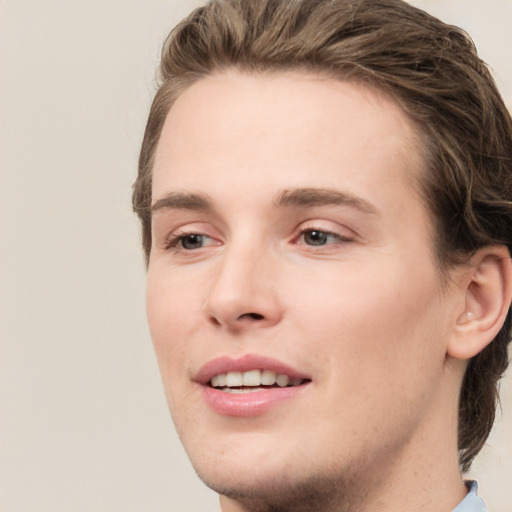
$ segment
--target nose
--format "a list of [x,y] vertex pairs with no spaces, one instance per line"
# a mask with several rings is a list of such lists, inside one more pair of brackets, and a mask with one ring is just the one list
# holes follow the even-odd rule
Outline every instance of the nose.
[[232,247],[228,249],[218,261],[211,287],[203,307],[204,312],[212,323],[218,326],[223,326],[232,331],[238,331],[254,328],[270,327],[278,323],[282,317],[282,306],[279,299],[279,292],[277,284],[273,278],[276,274],[277,263],[273,257],[262,250]]

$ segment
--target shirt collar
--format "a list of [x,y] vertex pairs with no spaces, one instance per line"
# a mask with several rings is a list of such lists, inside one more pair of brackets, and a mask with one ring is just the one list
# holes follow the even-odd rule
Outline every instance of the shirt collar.
[[466,484],[468,488],[468,493],[464,499],[460,503],[452,512],[487,512],[488,510],[484,502],[481,497],[477,496],[477,490],[478,486],[476,481],[467,481]]

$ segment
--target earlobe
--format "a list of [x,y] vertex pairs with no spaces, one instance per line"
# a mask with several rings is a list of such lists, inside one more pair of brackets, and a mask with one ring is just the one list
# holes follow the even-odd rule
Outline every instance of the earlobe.
[[495,337],[501,328],[511,305],[512,295],[512,261],[506,246],[491,246],[480,249],[471,259],[469,272],[465,275],[464,289],[465,295],[464,310],[459,312],[447,350],[449,356],[459,359],[470,359],[486,347]]

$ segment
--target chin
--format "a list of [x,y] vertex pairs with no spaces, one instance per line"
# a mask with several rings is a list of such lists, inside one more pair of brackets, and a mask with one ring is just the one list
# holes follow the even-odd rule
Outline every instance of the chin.
[[248,511],[266,512],[278,510],[284,512],[310,512],[324,510],[340,510],[350,508],[351,501],[349,493],[345,491],[351,487],[338,475],[317,474],[311,470],[306,474],[300,470],[284,472],[285,471],[257,470],[251,463],[241,471],[231,471],[225,472],[221,470],[204,472],[197,470],[198,475],[205,484],[221,496],[244,505]]
[[265,450],[256,451],[249,449],[240,448],[236,447],[228,451],[221,447],[216,447],[217,449],[205,451],[196,454],[188,452],[192,464],[197,474],[206,485],[218,492],[220,488],[231,488],[244,489],[250,494],[252,489],[259,489],[270,488],[278,482],[282,485],[292,484],[291,479],[293,472],[289,462],[292,458],[283,453],[277,453],[278,457]]
[[355,465],[348,462],[355,455],[347,451],[334,455],[335,449],[323,450],[320,441],[309,438],[302,430],[288,426],[285,430],[266,427],[257,428],[242,421],[237,424],[238,430],[229,432],[228,426],[213,425],[206,431],[203,424],[197,429],[178,428],[187,422],[175,423],[180,438],[197,475],[209,487],[221,495],[233,497],[241,495],[252,497],[296,493],[300,490],[309,493],[328,482],[331,489],[333,480],[339,480],[341,475],[348,477]]
[[272,494],[278,489],[293,487],[297,484],[297,475],[305,472],[297,466],[297,448],[287,451],[285,443],[280,443],[280,448],[273,442],[271,446],[265,445],[269,441],[268,436],[244,436],[244,441],[232,437],[225,442],[217,442],[212,438],[208,447],[195,445],[190,451],[185,444],[189,457],[196,472],[200,478],[206,485],[220,494],[231,496],[239,494],[250,496]]
[[292,488],[295,486],[290,477],[281,475],[277,476],[271,473],[263,474],[256,474],[248,468],[244,474],[232,472],[224,473],[223,470],[212,472],[197,471],[198,475],[205,485],[221,495],[236,499],[237,498],[255,498],[264,499],[277,494],[282,494],[283,490]]

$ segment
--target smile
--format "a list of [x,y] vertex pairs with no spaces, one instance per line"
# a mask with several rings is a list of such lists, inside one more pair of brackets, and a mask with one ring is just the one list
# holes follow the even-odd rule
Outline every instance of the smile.
[[299,377],[291,377],[286,374],[280,373],[279,374],[272,370],[267,369],[263,370],[255,369],[242,372],[234,371],[227,373],[223,373],[213,376],[210,382],[211,387],[219,389],[226,392],[237,393],[243,393],[259,391],[275,387],[281,388],[286,387],[300,386],[306,380]]
[[263,415],[272,409],[290,401],[303,394],[312,382],[310,376],[275,359],[251,354],[247,354],[239,358],[221,357],[211,360],[204,365],[195,376],[194,380],[199,384],[205,402],[214,412],[223,416],[242,417],[251,417]]

